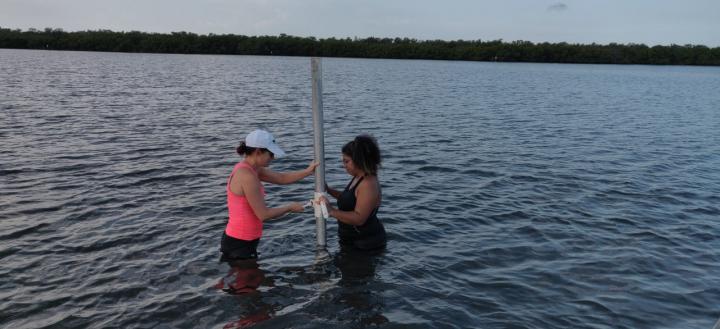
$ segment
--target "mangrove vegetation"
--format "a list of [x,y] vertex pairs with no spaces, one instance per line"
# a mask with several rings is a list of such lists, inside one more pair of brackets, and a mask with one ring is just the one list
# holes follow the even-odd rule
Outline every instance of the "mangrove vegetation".
[[649,46],[642,44],[598,44],[536,43],[527,41],[479,40],[466,41],[420,40],[405,38],[328,38],[300,37],[283,34],[276,36],[250,36],[227,34],[214,34],[202,35],[186,32],[175,32],[167,34],[132,31],[128,32],[118,32],[107,30],[68,32],[58,29],[47,28],[43,30],[31,29],[25,31],[17,29],[0,28],[0,48],[63,50],[118,52],[200,54],[265,55],[416,59],[522,62],[621,64],[692,65],[720,65],[720,47],[711,48],[701,45],[663,45]]

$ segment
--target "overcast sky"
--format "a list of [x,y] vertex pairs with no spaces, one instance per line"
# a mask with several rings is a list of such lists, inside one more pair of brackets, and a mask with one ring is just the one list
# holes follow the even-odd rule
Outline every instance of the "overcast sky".
[[538,42],[602,43],[687,44],[702,44],[714,47],[720,46],[720,0],[569,0],[555,1],[533,0],[445,0],[441,1],[413,0],[0,0],[0,27],[18,29],[54,27],[69,31],[107,29],[118,31],[173,32],[182,31],[206,34],[276,35],[282,33],[298,36],[333,37],[406,37],[419,39],[470,40],[524,40]]

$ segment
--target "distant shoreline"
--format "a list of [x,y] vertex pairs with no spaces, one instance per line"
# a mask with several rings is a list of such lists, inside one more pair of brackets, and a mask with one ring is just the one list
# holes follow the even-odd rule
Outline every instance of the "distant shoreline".
[[58,29],[47,28],[43,30],[30,29],[25,31],[0,27],[0,48],[146,53],[204,54],[300,56],[449,60],[510,62],[568,63],[587,64],[634,64],[720,66],[720,47],[711,48],[701,45],[648,46],[643,44],[578,44],[519,41],[505,42],[501,40],[484,41],[480,40],[468,41],[420,40],[404,38],[378,38],[350,39],[299,37],[282,34],[275,36],[250,36],[226,34],[218,35],[212,34],[202,35],[186,32],[173,32],[168,34],[139,32],[118,32],[107,30],[68,32]]

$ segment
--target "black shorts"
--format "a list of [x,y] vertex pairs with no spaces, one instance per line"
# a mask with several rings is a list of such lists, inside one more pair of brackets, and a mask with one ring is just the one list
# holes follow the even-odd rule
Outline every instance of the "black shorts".
[[250,240],[243,240],[231,237],[224,232],[221,241],[221,256],[220,261],[225,262],[237,260],[252,259],[257,259],[257,247],[260,239]]

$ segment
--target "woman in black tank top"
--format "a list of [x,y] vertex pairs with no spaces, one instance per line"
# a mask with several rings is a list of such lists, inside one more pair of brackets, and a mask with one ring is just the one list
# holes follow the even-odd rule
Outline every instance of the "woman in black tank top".
[[340,191],[327,187],[328,193],[337,199],[337,209],[328,205],[329,215],[338,219],[338,235],[341,246],[365,250],[375,250],[384,248],[386,244],[386,234],[382,222],[378,219],[377,214],[381,201],[381,193],[380,186],[377,176],[377,171],[380,164],[380,151],[373,137],[362,135],[357,137],[342,148],[343,164],[346,171],[353,177],[344,190]]

